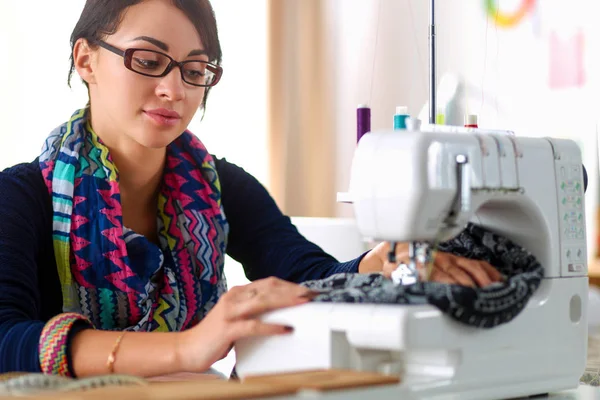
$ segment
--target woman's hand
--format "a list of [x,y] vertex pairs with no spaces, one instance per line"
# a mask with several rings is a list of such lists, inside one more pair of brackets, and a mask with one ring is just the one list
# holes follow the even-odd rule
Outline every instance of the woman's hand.
[[215,306],[199,324],[192,328],[181,333],[178,349],[178,356],[182,371],[191,372],[198,372],[207,370],[215,362],[225,357],[231,349],[235,341],[244,338],[250,337],[286,334],[292,331],[290,327],[264,323],[260,321],[259,316],[266,312],[282,308],[304,304],[310,301],[313,296],[313,292],[304,287],[275,278],[266,278],[247,285],[234,287],[224,294]]
[[[459,284],[472,287],[484,287],[492,283],[502,281],[502,276],[495,268],[485,261],[472,260],[467,258],[454,255],[450,253],[437,252],[435,256],[434,263],[429,280],[432,281],[453,284]],[[359,266],[359,272],[363,273],[376,272],[382,272],[385,276],[390,277],[392,272],[396,269],[399,263],[409,264],[408,243],[401,243],[396,246],[396,258],[398,262],[394,264],[388,261],[389,242],[383,242],[378,245],[365,256]],[[416,267],[423,269],[422,264]]]

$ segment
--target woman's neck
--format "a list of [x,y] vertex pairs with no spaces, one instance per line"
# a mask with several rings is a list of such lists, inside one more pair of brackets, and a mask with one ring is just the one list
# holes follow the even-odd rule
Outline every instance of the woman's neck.
[[129,207],[135,207],[136,212],[149,211],[156,212],[157,202],[157,198],[161,184],[166,156],[166,149],[145,149],[136,153],[126,152],[122,152],[120,148],[113,149],[109,147],[112,159],[119,172],[119,186],[123,208],[130,212]]
[[145,148],[135,151],[131,148],[109,147],[112,159],[119,172],[119,185],[123,225],[137,233],[143,235],[150,241],[159,245],[157,219],[158,199],[166,155],[166,149],[151,149]]
[[121,195],[121,201],[124,211],[129,214],[138,215],[150,212],[156,212],[157,200],[166,159],[166,148],[150,148],[143,146],[124,133],[111,130],[104,125],[100,118],[95,118],[92,124],[93,130],[108,148],[113,162],[118,170],[119,178],[119,187]]

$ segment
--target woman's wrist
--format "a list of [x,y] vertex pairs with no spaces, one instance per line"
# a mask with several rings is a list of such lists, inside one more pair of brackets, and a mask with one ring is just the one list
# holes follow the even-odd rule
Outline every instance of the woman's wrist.
[[379,272],[383,269],[383,264],[381,260],[375,250],[377,249],[372,249],[363,257],[359,264],[358,268],[358,272],[365,274]]
[[202,337],[198,335],[197,327],[183,331],[174,333],[173,332],[174,342],[174,366],[177,372],[203,372],[209,369],[212,365],[211,361],[207,359],[197,359],[200,357],[197,352],[193,351],[194,346],[198,346],[198,342],[203,342],[210,346],[210,342],[205,342]]
[[183,372],[191,372],[189,366],[190,365],[189,358],[189,330],[186,331],[176,332],[171,335],[173,339],[172,347],[173,346],[172,354],[174,354],[173,366],[176,373]]

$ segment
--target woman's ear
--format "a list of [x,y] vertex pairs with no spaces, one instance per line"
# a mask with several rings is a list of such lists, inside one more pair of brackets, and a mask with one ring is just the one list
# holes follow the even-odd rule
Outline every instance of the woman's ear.
[[96,52],[90,47],[89,43],[86,39],[80,38],[76,42],[73,48],[73,56],[74,66],[79,75],[88,85],[91,84],[96,83],[95,72],[95,68]]

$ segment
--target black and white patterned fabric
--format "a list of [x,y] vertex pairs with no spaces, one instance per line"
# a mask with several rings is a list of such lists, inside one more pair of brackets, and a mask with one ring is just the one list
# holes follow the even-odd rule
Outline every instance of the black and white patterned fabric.
[[532,295],[539,286],[544,274],[544,268],[531,253],[509,240],[488,230],[470,223],[463,232],[451,240],[440,245],[439,250],[468,258],[486,261],[498,269],[506,278],[505,282],[495,283],[483,288],[477,288],[433,282],[419,282],[409,285],[397,285],[380,274],[336,274],[322,280],[306,281],[303,285],[320,293],[313,301],[324,302],[398,304],[407,305],[432,304],[456,320],[471,326],[486,328],[491,328],[510,321],[523,309]]

